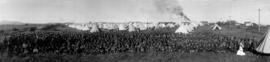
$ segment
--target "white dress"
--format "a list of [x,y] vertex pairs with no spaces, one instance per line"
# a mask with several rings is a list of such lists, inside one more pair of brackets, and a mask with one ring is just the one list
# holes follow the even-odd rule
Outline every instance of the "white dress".
[[242,56],[246,55],[243,51],[243,50],[242,46],[240,46],[238,52],[237,50],[237,55]]

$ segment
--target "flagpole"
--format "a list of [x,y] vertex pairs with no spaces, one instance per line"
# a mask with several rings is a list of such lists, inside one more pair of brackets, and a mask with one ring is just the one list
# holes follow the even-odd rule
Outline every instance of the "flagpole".
[[258,20],[259,24],[258,22],[259,26],[258,24],[259,28],[258,29],[260,33],[260,29],[261,31],[260,26],[261,28],[260,20],[260,15],[261,9],[259,7],[258,12]]

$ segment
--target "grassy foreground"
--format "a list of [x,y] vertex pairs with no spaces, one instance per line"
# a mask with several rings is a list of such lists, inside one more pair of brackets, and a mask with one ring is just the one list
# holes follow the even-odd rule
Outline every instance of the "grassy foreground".
[[84,56],[78,55],[56,55],[52,54],[42,55],[37,55],[20,57],[18,56],[10,57],[6,57],[5,54],[0,57],[1,58],[1,62],[268,62],[270,61],[270,57],[268,56],[260,56],[248,54],[247,56],[238,56],[234,53],[197,53],[185,54],[174,52],[176,53],[160,52],[151,52],[149,53],[118,53],[110,54],[92,55],[88,55]]

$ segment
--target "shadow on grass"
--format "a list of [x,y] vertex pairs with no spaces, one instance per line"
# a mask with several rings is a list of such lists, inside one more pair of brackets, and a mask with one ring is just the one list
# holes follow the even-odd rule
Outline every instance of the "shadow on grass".
[[258,57],[253,61],[256,62],[269,62],[270,61],[269,58],[270,54],[269,54],[258,52],[255,50],[253,50],[252,53],[256,55],[258,55]]
[[261,56],[270,56],[270,54],[269,53],[265,53],[257,52],[256,50],[252,50],[251,52],[256,55]]

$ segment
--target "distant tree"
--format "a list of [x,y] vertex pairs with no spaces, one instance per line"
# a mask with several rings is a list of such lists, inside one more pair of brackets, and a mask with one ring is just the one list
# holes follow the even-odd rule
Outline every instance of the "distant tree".
[[4,33],[4,30],[0,30],[0,33]]
[[28,26],[30,24],[25,24],[25,26]]
[[19,31],[19,29],[15,28],[13,28],[12,31]]
[[23,28],[22,31],[28,31],[30,29],[28,28]]
[[32,31],[38,30],[37,29],[37,27],[30,27],[29,30]]
[[218,25],[225,25],[225,23],[220,21],[216,22]]
[[58,28],[61,28],[66,26],[63,24],[58,23],[56,24],[51,24],[46,26],[40,29],[43,30],[47,30],[58,31]]
[[237,23],[237,21],[235,20],[228,20],[228,21],[224,23],[227,25],[236,25]]
[[210,23],[207,21],[201,21],[202,24],[207,25]]
[[46,26],[41,28],[41,30],[55,30],[56,26],[57,25],[48,25]]
[[257,30],[259,27],[259,25],[255,23],[251,23],[254,24],[252,26],[248,26],[246,30]]

